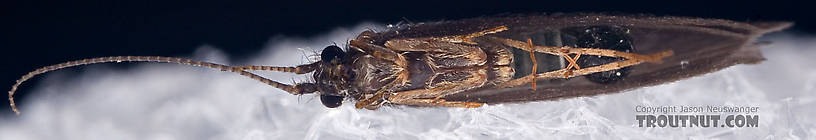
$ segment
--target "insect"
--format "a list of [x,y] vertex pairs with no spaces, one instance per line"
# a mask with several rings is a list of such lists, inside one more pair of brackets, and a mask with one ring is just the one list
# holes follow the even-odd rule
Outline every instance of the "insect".
[[[19,115],[13,96],[19,85],[36,75],[63,68],[98,63],[130,61],[177,63],[211,68],[243,75],[295,95],[318,94],[323,105],[330,108],[337,107],[349,99],[354,100],[357,108],[376,109],[384,105],[397,105],[471,108],[489,104],[550,100],[613,93],[677,80],[711,72],[741,63],[757,63],[764,59],[753,40],[765,33],[781,30],[792,24],[785,22],[765,22],[745,23],[726,20],[679,17],[658,17],[641,15],[623,16],[595,14],[555,14],[551,15],[527,15],[500,17],[487,17],[440,22],[400,25],[381,32],[365,31],[349,42],[345,49],[332,44],[321,51],[319,61],[292,67],[264,66],[230,66],[181,58],[154,56],[118,56],[84,59],[43,67],[21,77],[12,87],[8,94],[12,109]],[[311,74],[315,82],[286,84],[264,78],[249,71],[275,71],[302,74]]]

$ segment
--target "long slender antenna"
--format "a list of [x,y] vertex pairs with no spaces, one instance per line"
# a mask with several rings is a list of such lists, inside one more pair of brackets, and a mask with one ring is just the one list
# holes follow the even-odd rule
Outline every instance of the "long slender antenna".
[[234,66],[232,67],[237,68],[243,70],[258,70],[273,71],[286,72],[290,73],[303,74],[308,73],[313,71],[319,66],[319,62],[315,62],[315,63],[297,66],[298,67],[285,67],[265,66]]
[[[71,61],[49,66],[43,67],[30,72],[18,79],[9,92],[9,99],[12,110],[18,115],[21,114],[15,104],[13,96],[19,85],[20,85],[25,81],[37,75],[44,73],[69,67],[100,63],[117,62],[149,62],[172,63],[182,64],[194,66],[205,67],[216,69],[224,71],[234,72],[277,88],[288,92],[292,94],[301,94],[315,92],[314,84],[310,83],[304,83],[293,86],[274,81],[246,71],[244,71],[245,67],[250,67],[254,68],[258,66],[233,67],[219,64],[197,61],[183,58],[156,56],[110,56],[108,57],[103,57]],[[285,72],[292,72],[299,73],[308,70],[312,72],[317,65],[318,64],[315,63],[311,64],[298,66],[297,68],[287,67],[279,67],[263,66],[260,68]]]

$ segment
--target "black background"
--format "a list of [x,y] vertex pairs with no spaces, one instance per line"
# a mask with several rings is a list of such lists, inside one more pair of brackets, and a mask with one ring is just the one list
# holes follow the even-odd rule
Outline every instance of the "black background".
[[[494,1],[415,1],[397,0],[375,1],[306,1],[294,0],[279,2],[176,1],[21,1],[0,1],[0,46],[2,50],[2,74],[0,80],[1,89],[8,90],[18,77],[36,68],[65,61],[92,57],[125,55],[188,56],[198,47],[205,44],[212,45],[232,56],[238,56],[260,50],[271,37],[278,35],[294,37],[308,37],[327,32],[336,27],[348,27],[364,21],[372,21],[382,23],[396,23],[405,19],[413,21],[433,21],[518,13],[589,12],[624,13],[645,13],[649,14],[731,19],[739,21],[756,21],[777,20],[797,22],[793,30],[806,34],[814,33],[812,13],[805,2],[773,0],[760,2],[748,1],[681,1],[673,2],[651,1],[583,1],[567,0],[554,2]],[[18,93],[18,99],[24,99],[40,77],[24,84]],[[0,117],[13,114],[7,106],[7,100],[0,100]],[[81,71],[80,67],[65,71]]]

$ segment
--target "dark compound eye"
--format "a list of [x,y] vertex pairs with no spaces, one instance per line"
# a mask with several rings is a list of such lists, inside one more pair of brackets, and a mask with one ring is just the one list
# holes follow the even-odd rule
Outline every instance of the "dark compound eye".
[[321,61],[326,62],[330,62],[333,60],[340,60],[345,54],[345,53],[342,49],[337,46],[333,45],[330,45],[323,49],[321,53]]
[[325,95],[321,95],[320,98],[323,105],[329,108],[334,108],[338,107],[342,105],[342,102],[344,98],[343,96]]
[[[592,26],[584,28],[583,32],[579,33],[576,38],[577,40],[576,44],[578,47],[589,48],[609,49],[618,51],[631,52],[634,50],[631,37],[630,39],[627,29],[619,27],[605,26]],[[620,69],[595,73],[584,76],[594,82],[604,84],[611,83],[620,80],[629,73],[631,67],[627,67]],[[577,62],[582,68],[601,65],[623,60],[623,58],[591,56],[582,56]]]

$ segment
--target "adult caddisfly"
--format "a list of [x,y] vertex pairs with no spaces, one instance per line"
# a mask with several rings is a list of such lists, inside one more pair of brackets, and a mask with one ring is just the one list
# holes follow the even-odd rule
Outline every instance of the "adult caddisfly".
[[[440,22],[400,25],[383,32],[365,31],[349,42],[346,50],[333,45],[322,50],[319,61],[294,67],[257,66],[229,66],[180,58],[153,56],[116,56],[77,60],[40,68],[23,76],[9,91],[9,99],[13,110],[19,114],[12,97],[20,84],[35,75],[63,68],[95,63],[133,61],[165,62],[207,67],[240,74],[296,95],[315,93],[319,95],[322,103],[328,107],[338,107],[348,98],[355,100],[357,108],[375,109],[385,104],[421,106],[478,107],[484,104],[546,100],[611,93],[673,81],[714,71],[740,63],[756,63],[763,60],[753,40],[764,33],[780,30],[791,24],[783,22],[767,22],[745,23],[724,20],[676,17],[624,16],[579,14],[575,15],[535,15],[504,17],[489,17]],[[280,71],[301,74],[312,73],[315,82],[286,84],[271,80],[249,72],[256,70]]]

